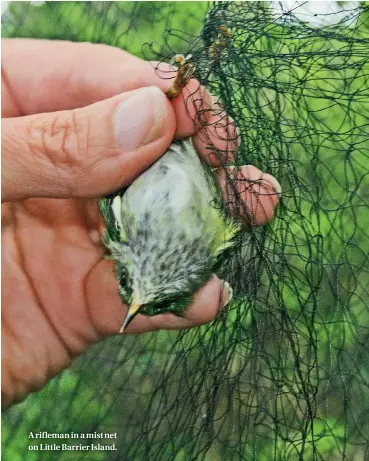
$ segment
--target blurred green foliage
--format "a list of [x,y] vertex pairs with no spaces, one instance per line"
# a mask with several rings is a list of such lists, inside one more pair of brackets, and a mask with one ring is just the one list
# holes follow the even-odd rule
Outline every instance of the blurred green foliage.
[[[39,6],[35,6],[30,2],[9,2],[7,14],[13,18],[3,24],[3,36],[12,37],[31,37],[63,40],[84,41],[95,43],[104,43],[124,49],[135,55],[149,59],[157,56],[148,50],[144,55],[142,48],[145,43],[157,42],[157,48],[163,44],[163,38],[165,31],[185,31],[188,36],[188,40],[199,34],[208,6],[208,2],[136,2],[62,2],[47,2]],[[177,47],[178,53],[187,49],[188,43],[183,43],[181,35],[170,44]]]

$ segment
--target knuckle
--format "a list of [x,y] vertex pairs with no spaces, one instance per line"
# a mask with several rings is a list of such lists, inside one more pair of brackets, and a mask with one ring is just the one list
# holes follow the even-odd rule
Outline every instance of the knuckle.
[[64,180],[78,176],[84,175],[89,166],[88,163],[88,151],[89,123],[88,119],[81,119],[75,110],[71,110],[54,114],[52,120],[48,117],[41,119],[38,118],[30,123],[27,134],[28,146],[31,152],[33,160],[41,163],[44,168],[50,167],[62,174]]
[[81,142],[82,134],[81,125],[76,116],[75,111],[71,111],[67,114],[56,114],[51,121],[49,119],[39,125],[32,125],[29,138],[40,154],[46,156],[49,161],[56,167],[61,168],[72,168],[80,166],[83,159],[86,155],[84,143]]

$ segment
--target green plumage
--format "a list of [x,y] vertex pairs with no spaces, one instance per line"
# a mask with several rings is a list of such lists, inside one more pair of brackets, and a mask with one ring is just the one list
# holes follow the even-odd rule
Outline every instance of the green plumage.
[[209,168],[202,163],[189,140],[172,144],[166,153],[153,165],[127,188],[99,201],[100,209],[105,221],[106,229],[103,240],[115,261],[119,292],[124,303],[130,304],[134,302],[142,306],[140,312],[149,315],[154,315],[164,312],[173,312],[180,315],[191,302],[193,294],[211,277],[223,252],[232,245],[240,227],[225,214],[221,205],[221,195]]

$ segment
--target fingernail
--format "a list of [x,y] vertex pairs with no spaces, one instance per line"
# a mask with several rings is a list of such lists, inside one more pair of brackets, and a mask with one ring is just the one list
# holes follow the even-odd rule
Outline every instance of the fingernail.
[[223,303],[223,307],[226,307],[232,299],[233,295],[233,291],[229,283],[223,280],[222,281],[222,295],[221,293]]
[[116,127],[116,138],[119,145],[124,151],[130,151],[149,143],[159,135],[162,129],[164,119],[165,103],[165,95],[158,87],[152,86],[151,87],[143,88],[134,91],[131,96],[120,104],[117,109],[115,117]]
[[228,170],[229,178],[233,180],[237,180],[241,178],[242,180],[242,171],[240,167],[235,165],[227,165],[226,169]]
[[241,138],[241,132],[239,127],[235,124],[235,129],[237,137],[237,138],[240,144]]
[[203,96],[204,104],[205,102],[207,108],[211,111],[214,109],[213,98],[213,96],[205,88],[204,93],[204,98]]
[[263,180],[265,180],[271,185],[278,195],[281,195],[282,193],[282,189],[280,184],[277,179],[273,176],[269,174],[265,174],[263,177]]

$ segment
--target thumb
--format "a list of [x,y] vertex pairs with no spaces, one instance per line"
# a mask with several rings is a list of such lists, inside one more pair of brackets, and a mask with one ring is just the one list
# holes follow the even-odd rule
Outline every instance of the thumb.
[[164,152],[174,137],[175,125],[175,116],[171,105],[162,91],[156,87],[147,87],[124,93],[80,109],[3,119],[2,124],[2,201],[14,201],[34,197],[70,198],[74,197],[93,198],[108,194],[128,184],[155,161]]

